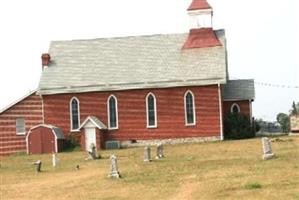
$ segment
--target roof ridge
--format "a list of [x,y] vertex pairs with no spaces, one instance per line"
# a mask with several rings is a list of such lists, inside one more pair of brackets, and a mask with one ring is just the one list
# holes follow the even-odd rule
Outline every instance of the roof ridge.
[[[165,36],[178,35],[189,34],[189,32],[183,32],[179,33],[167,33],[153,34],[135,35],[122,36],[108,37],[90,38],[83,39],[79,39],[63,40],[52,40],[51,43],[54,42],[69,42],[86,41],[98,40],[107,39],[119,39],[134,38],[138,37],[143,38],[148,37]],[[213,29],[214,32],[222,32],[226,29]]]
[[52,40],[51,43],[54,42],[69,42],[86,41],[98,40],[107,39],[123,39],[141,37],[139,38],[151,37],[162,36],[177,35],[188,34],[187,32],[183,32],[181,33],[171,33],[159,34],[137,35],[124,36],[108,37],[91,38],[81,39],[64,40]]

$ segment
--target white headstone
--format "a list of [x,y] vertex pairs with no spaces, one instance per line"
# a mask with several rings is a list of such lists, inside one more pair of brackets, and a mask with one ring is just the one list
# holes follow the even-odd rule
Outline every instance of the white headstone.
[[59,161],[59,160],[56,154],[54,152],[52,155],[52,163],[53,167],[56,167],[58,165]]
[[272,151],[271,142],[269,138],[265,137],[264,137],[260,140],[262,140],[263,150],[263,159],[266,160],[271,159],[275,156]]
[[144,149],[144,162],[150,162],[151,160],[151,151],[150,153],[151,150],[149,146],[146,146]]
[[120,178],[120,173],[118,171],[117,159],[115,155],[112,155],[110,158],[111,163],[111,167],[110,172],[108,176],[108,177],[115,178]]

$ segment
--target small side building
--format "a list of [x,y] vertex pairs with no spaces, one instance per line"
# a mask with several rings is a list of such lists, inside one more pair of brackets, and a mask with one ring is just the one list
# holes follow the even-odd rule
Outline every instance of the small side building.
[[57,153],[63,151],[63,146],[64,136],[63,132],[61,129],[51,125],[41,124],[31,128],[28,133],[26,138],[27,148],[27,153],[30,154]]
[[255,97],[255,93],[254,80],[252,79],[244,79],[240,80],[228,80],[226,84],[224,84],[222,88],[223,98],[223,113],[225,118],[229,113],[241,113],[248,117],[248,119],[252,120],[252,102],[254,101]]

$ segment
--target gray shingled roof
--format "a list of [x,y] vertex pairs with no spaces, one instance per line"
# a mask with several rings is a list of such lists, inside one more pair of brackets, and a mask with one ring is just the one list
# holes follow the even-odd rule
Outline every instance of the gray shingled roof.
[[46,94],[66,93],[96,91],[123,90],[129,89],[173,87],[191,85],[209,85],[211,84],[226,83],[227,76],[226,57],[225,37],[223,29],[215,31],[223,46],[182,50],[182,47],[187,38],[188,34],[173,34],[111,38],[65,41],[53,41],[50,46],[49,53],[51,57],[51,61],[49,67],[43,70],[39,86],[39,94]]
[[226,100],[254,100],[255,98],[255,93],[254,80],[252,79],[244,79],[242,80],[228,80],[226,84],[223,86],[222,95],[223,93],[223,99]]

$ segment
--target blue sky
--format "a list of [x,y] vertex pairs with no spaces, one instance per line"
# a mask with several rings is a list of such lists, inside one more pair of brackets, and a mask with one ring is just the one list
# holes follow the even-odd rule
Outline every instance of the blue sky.
[[[174,33],[189,32],[189,20],[186,10],[192,0],[129,0],[123,1],[99,0],[83,0],[71,1],[63,0],[41,1],[30,0],[24,1],[18,0],[0,1],[0,53],[1,57],[0,62],[0,109],[37,87],[41,71],[41,54],[47,51],[51,40],[62,40],[151,34],[164,33]],[[289,111],[293,100],[299,101],[299,88],[293,88],[299,85],[299,59],[297,55],[299,51],[299,15],[297,11],[299,7],[299,0],[244,0],[240,1],[232,0],[208,0],[214,9],[214,29],[224,28],[226,32],[228,48],[228,59],[230,76],[234,78],[253,78],[259,83],[270,83],[280,85],[290,85],[292,88],[282,87],[272,87],[259,84],[256,85],[256,99],[253,106],[254,115],[258,118],[263,118],[267,120],[275,120],[276,113]]]

